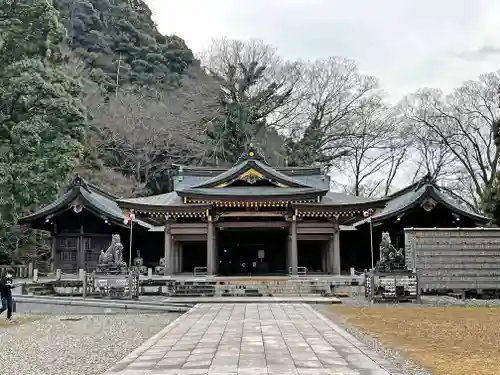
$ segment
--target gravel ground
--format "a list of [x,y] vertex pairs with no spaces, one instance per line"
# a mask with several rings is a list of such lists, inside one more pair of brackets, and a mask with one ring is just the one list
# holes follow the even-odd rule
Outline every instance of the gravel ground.
[[[399,352],[383,345],[377,340],[359,329],[348,324],[339,316],[331,312],[327,305],[314,305],[318,310],[338,324],[348,332],[393,363],[397,367],[404,371],[410,375],[432,375],[432,373],[424,369],[403,357]],[[452,297],[444,296],[422,296],[422,304],[412,303],[377,303],[377,307],[397,308],[402,307],[406,308],[414,306],[419,307],[426,306],[430,307],[455,306],[479,306],[496,307],[500,306],[500,300],[477,300],[473,299],[465,300],[460,300]],[[369,302],[362,296],[347,298],[342,298],[343,305],[358,307],[365,307],[370,306]]]
[[180,315],[175,313],[151,314],[120,313],[113,315],[70,315],[70,319],[81,318],[77,321],[64,321],[65,315],[53,316],[47,316],[34,322],[0,329],[0,374],[39,375],[88,375],[101,374],[114,364],[124,357],[148,338],[158,332]]

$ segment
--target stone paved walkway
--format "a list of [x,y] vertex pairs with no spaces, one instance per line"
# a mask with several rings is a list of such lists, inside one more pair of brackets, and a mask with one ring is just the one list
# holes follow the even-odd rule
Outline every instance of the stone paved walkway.
[[255,375],[259,374],[362,375],[404,375],[352,336],[306,304],[200,304],[179,318],[131,353],[107,372],[107,374],[136,375],[193,375],[198,374],[223,375],[242,374]]

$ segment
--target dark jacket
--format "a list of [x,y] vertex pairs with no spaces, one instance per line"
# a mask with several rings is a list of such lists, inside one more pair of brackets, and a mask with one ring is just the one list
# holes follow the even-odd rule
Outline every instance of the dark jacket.
[[12,292],[13,282],[12,278],[8,278],[4,277],[0,280],[0,293],[1,297],[6,298],[12,297]]

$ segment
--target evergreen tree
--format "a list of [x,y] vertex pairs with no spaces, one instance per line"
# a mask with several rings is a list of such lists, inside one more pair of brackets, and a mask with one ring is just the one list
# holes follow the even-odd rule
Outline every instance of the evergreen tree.
[[90,70],[92,79],[101,85],[108,91],[115,92],[119,87],[130,86],[147,86],[161,90],[179,84],[179,79],[192,64],[194,59],[192,52],[181,38],[174,36],[164,36],[157,29],[152,19],[151,11],[142,0],[54,0],[68,30],[68,43],[78,56],[85,61]]
[[[49,0],[19,1],[2,1],[0,7],[1,26],[0,31],[0,236],[5,235],[9,227],[13,225],[20,216],[41,205],[48,203],[56,197],[68,175],[77,163],[83,152],[87,126],[86,111],[80,99],[80,85],[61,70],[60,46],[65,37],[65,28],[58,20],[58,12]],[[3,243],[0,238],[0,248]],[[9,250],[4,248],[3,253]]]

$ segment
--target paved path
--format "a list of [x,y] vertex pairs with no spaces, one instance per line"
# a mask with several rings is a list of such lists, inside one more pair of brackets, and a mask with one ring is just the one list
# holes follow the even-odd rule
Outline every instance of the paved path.
[[109,374],[134,375],[171,375],[218,374],[222,375],[242,374],[255,375],[260,374],[361,375],[401,375],[387,361],[380,358],[363,344],[306,304],[200,304],[179,318],[130,354],[106,373]]

